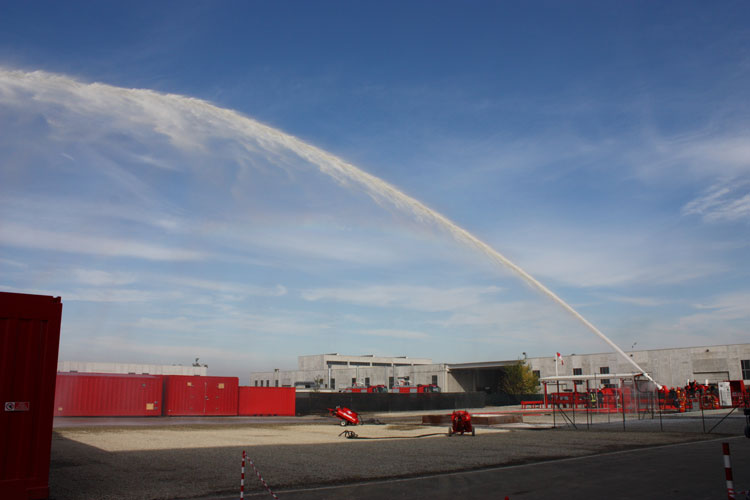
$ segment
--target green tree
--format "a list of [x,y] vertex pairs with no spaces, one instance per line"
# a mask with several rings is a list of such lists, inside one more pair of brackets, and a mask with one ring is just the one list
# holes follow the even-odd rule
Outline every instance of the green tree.
[[504,367],[505,374],[501,381],[500,386],[502,390],[508,394],[514,395],[529,394],[534,394],[538,392],[539,388],[539,378],[524,361],[518,361],[516,364]]

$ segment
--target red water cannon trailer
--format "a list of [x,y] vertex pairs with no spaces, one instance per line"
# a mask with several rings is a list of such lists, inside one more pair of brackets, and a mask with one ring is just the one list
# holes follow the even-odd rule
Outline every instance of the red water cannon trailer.
[[340,421],[340,426],[357,425],[362,423],[360,419],[358,414],[349,408],[337,406],[335,409],[328,408],[330,415],[337,417]]
[[475,437],[475,430],[472,424],[471,415],[467,411],[457,410],[452,413],[451,421],[452,425],[449,429],[449,436],[456,434],[472,433],[470,434]]

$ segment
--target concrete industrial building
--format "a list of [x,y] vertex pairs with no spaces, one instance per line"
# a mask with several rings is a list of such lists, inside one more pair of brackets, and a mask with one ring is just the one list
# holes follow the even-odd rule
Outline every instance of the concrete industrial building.
[[163,375],[190,375],[207,376],[207,366],[160,365],[127,363],[91,362],[59,361],[57,371],[62,372],[95,373],[136,374]]
[[[590,382],[590,387],[595,388],[618,384],[619,380],[607,378],[607,374],[634,373],[635,367],[614,353],[578,354],[563,354],[561,363],[556,368],[555,356],[472,363],[433,363],[431,359],[402,357],[346,356],[334,353],[298,357],[298,369],[289,371],[253,372],[250,377],[250,386],[281,386],[330,390],[338,390],[355,385],[385,385],[389,387],[406,383],[410,385],[435,384],[444,392],[461,392],[484,391],[490,393],[499,392],[499,384],[506,367],[524,360],[542,378],[551,376],[600,375],[595,381]],[[672,387],[685,385],[688,380],[713,383],[725,380],[743,380],[750,385],[750,344],[723,345],[635,351],[626,353],[660,384]],[[561,383],[561,389],[573,389],[573,382]]]
[[340,355],[336,353],[327,354],[298,356],[298,370],[290,371],[257,372],[251,374],[250,385],[307,388],[317,388],[337,390],[356,385],[386,385],[390,387],[399,383],[412,385],[423,384],[432,384],[445,386],[445,371],[442,366],[433,364],[431,359],[400,357],[378,357],[373,355],[355,356]]
[[[715,383],[727,380],[743,380],[750,384],[750,344],[732,344],[681,348],[635,351],[626,353],[658,383],[670,387],[684,386],[689,381],[695,380],[701,383]],[[557,366],[559,376],[592,375],[602,376],[596,388],[619,383],[605,376],[610,373],[634,373],[634,366],[615,353],[584,354],[563,355],[563,363]],[[555,376],[555,356],[541,358],[528,358],[529,366],[543,377]],[[566,389],[573,389],[572,381],[564,384]]]

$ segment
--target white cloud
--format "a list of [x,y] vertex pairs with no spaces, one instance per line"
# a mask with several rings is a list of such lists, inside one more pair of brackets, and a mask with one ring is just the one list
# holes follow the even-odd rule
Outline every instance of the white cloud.
[[109,272],[100,270],[88,269],[74,269],[72,272],[74,278],[77,282],[88,285],[101,286],[116,286],[127,285],[135,282],[136,278],[134,274],[129,272]]
[[311,301],[331,301],[376,307],[393,307],[430,312],[449,311],[464,308],[479,303],[488,302],[488,296],[497,295],[503,289],[496,287],[465,287],[444,289],[419,286],[402,285],[400,286],[375,286],[348,288],[328,288],[312,289],[302,292],[302,298]]
[[606,298],[612,301],[645,307],[657,307],[674,302],[671,300],[662,298],[641,296],[637,297],[613,295],[608,295]]
[[402,339],[425,339],[429,338],[429,335],[423,332],[406,330],[392,329],[371,329],[369,330],[355,331],[356,334],[380,337],[390,337]]
[[750,319],[750,292],[736,292],[734,293],[722,295],[708,302],[695,304],[694,306],[697,310],[706,311],[683,319],[688,320],[698,318],[709,320],[720,320],[724,321],[729,320]]
[[152,277],[160,282],[167,283],[184,287],[194,288],[229,294],[236,294],[242,296],[260,296],[279,297],[287,294],[287,289],[281,285],[277,285],[273,287],[267,287],[255,286],[224,281],[208,280],[187,277],[185,276],[163,275],[156,275]]
[[220,362],[248,360],[249,356],[243,349],[219,348],[212,346],[209,339],[206,343],[192,344],[152,344],[144,342],[140,339],[130,339],[120,336],[100,336],[90,339],[90,350],[111,351],[116,351],[118,357],[127,356],[132,356],[131,360],[136,359],[143,355],[172,359],[179,358],[190,359],[199,354],[201,359],[205,361],[210,359],[212,363]]
[[15,260],[0,258],[0,265],[4,265],[20,269],[29,267],[28,266],[28,265],[22,262]]
[[548,236],[546,241],[537,243],[533,240],[513,243],[513,253],[522,256],[519,261],[526,270],[544,280],[552,280],[572,287],[613,287],[635,284],[663,285],[680,283],[726,271],[727,263],[705,258],[703,253],[708,251],[706,242],[689,244],[671,239],[667,241],[657,236],[652,237],[624,232],[620,235],[602,231],[595,236],[585,236],[582,232],[578,235],[575,228],[569,227],[569,235],[555,235],[553,231],[544,234]]
[[185,300],[185,295],[179,291],[175,290],[149,290],[122,288],[98,287],[99,288],[77,289],[73,289],[67,290],[60,287],[55,294],[62,296],[64,301],[98,302],[105,303],[152,303],[179,300]]
[[331,260],[352,263],[374,265],[386,265],[403,260],[404,256],[397,253],[381,240],[379,244],[369,241],[362,241],[362,238],[352,238],[351,235],[328,233],[324,234],[299,230],[283,230],[269,229],[265,234],[258,236],[252,234],[227,234],[226,236],[237,241],[243,241],[271,252],[276,255],[283,253],[287,255],[295,256],[299,259],[314,259]]
[[206,259],[207,255],[203,252],[186,249],[165,247],[123,238],[96,236],[84,233],[72,233],[60,231],[51,231],[20,225],[3,223],[0,227],[0,244],[25,248],[59,251],[81,254],[114,257],[125,257],[161,261],[185,261]]
[[693,304],[694,312],[677,316],[669,315],[639,322],[638,330],[648,334],[646,338],[639,337],[639,346],[646,348],[664,348],[678,346],[695,346],[740,343],[747,343],[750,335],[750,291],[738,291],[733,293],[720,295],[702,302]]
[[712,136],[701,138],[688,138],[687,144],[680,144],[678,157],[693,162],[695,170],[704,171],[713,177],[719,175],[733,177],[750,174],[750,134],[745,133],[740,135]]
[[650,129],[644,131],[643,136],[622,142],[620,152],[622,157],[627,159],[640,179],[650,182],[654,181],[683,184],[687,181],[704,182],[708,179],[732,179],[743,178],[750,174],[750,147],[746,130],[750,124],[743,122],[735,122],[727,129],[731,132],[725,132],[708,129],[672,136],[665,136]]
[[94,199],[87,199],[79,197],[63,197],[54,195],[44,196],[26,195],[28,196],[8,195],[0,199],[0,205],[8,221],[12,218],[18,223],[33,225],[43,221],[54,220],[55,225],[92,225],[102,221],[111,225],[114,221],[135,223],[145,227],[150,227],[171,232],[184,232],[191,227],[188,221],[171,213],[158,202],[150,202],[148,207],[141,203],[116,203],[108,200]]
[[736,182],[732,183],[721,183],[713,186],[703,195],[685,204],[682,209],[682,215],[698,215],[708,222],[729,222],[741,220],[750,221],[750,193],[747,182]]

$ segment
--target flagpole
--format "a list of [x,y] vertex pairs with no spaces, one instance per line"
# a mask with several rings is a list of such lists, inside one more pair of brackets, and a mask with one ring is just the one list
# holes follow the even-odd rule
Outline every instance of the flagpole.
[[556,377],[560,376],[559,375],[558,372],[559,356],[556,356],[555,359],[555,369]]

